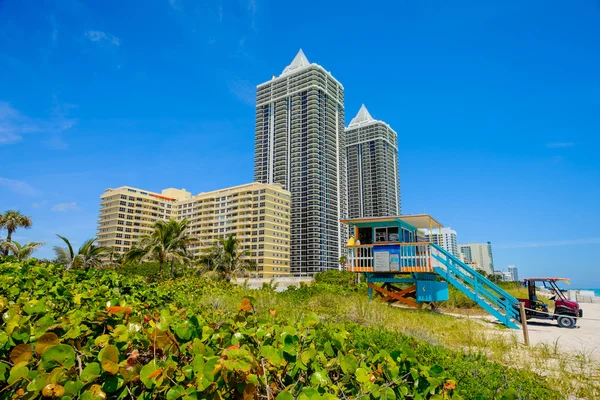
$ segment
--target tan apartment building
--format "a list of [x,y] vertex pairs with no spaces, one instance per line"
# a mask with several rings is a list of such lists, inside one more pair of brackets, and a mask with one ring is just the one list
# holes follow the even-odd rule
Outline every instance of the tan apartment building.
[[265,278],[290,275],[290,193],[277,184],[252,183],[194,195],[184,189],[164,189],[160,194],[130,187],[108,189],[102,194],[98,230],[98,243],[102,246],[113,247],[118,253],[125,254],[141,236],[152,231],[152,226],[157,220],[173,218],[190,220],[190,234],[198,238],[198,244],[190,249],[194,254],[198,254],[204,249],[214,245],[217,239],[233,234],[240,240],[242,248],[248,250],[251,258],[257,263],[259,277]]

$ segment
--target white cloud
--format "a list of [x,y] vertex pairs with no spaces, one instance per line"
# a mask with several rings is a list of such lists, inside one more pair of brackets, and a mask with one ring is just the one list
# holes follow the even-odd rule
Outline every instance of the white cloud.
[[[0,145],[14,144],[22,140],[23,136],[34,133],[44,133],[57,135],[73,127],[77,121],[67,117],[67,109],[63,106],[55,106],[50,118],[45,120],[32,118],[25,115],[16,109],[9,103],[0,101]],[[67,107],[72,108],[72,106]]]
[[45,199],[44,201],[36,202],[32,203],[32,207],[35,208],[40,208],[46,205],[47,203],[47,202]]
[[498,245],[494,247],[505,249],[532,248],[565,246],[581,245],[596,244],[600,244],[600,237],[591,237],[593,238],[588,238],[572,239],[552,241],[530,242],[519,243],[503,245]]
[[101,31],[95,31],[91,30],[86,32],[85,31],[85,36],[90,40],[94,42],[99,42],[101,43],[106,42],[112,45],[116,46],[120,46],[120,39],[112,34]]
[[551,143],[547,143],[546,146],[548,148],[567,148],[575,146],[575,144],[571,142],[555,142]]
[[4,178],[0,177],[0,187],[4,187],[16,194],[31,196],[38,194],[38,191],[33,187],[25,182],[21,181]]
[[78,206],[77,206],[76,202],[64,202],[66,203],[62,203],[54,204],[51,209],[54,212],[61,212],[74,211],[79,210]]

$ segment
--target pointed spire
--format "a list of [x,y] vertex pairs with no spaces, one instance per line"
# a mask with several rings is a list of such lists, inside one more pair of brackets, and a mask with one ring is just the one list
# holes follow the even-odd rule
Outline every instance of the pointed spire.
[[310,63],[304,54],[301,48],[290,65],[287,66],[283,71],[281,75],[283,75],[292,72],[297,69],[310,65]]
[[373,117],[370,114],[364,104],[363,103],[357,114],[351,121],[349,127],[370,122],[375,121]]

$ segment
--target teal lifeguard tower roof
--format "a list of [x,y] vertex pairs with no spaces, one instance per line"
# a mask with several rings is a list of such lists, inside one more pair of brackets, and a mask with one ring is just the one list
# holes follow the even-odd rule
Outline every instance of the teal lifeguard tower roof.
[[404,227],[411,230],[424,229],[434,229],[441,228],[444,226],[428,214],[415,214],[413,215],[387,216],[385,217],[370,217],[347,219],[341,220],[341,222],[350,226],[361,227],[396,226]]

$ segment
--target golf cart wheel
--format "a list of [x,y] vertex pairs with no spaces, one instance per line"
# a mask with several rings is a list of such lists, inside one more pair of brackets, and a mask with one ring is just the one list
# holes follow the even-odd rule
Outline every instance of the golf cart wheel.
[[558,316],[557,321],[558,325],[563,328],[574,328],[576,325],[576,318],[569,316]]

